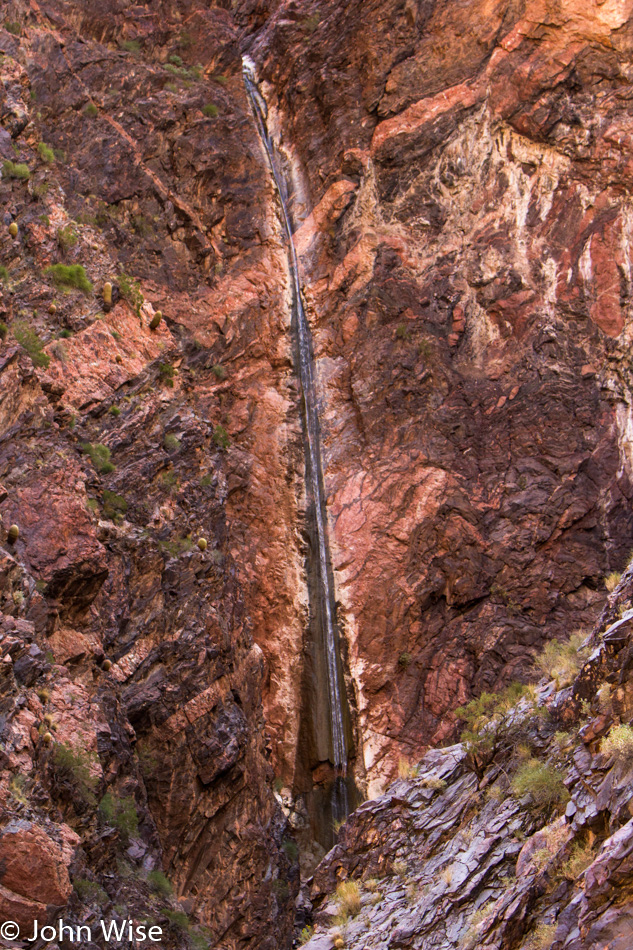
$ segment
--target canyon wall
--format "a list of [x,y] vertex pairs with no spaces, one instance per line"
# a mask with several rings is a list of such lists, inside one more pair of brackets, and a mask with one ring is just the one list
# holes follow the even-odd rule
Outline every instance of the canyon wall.
[[[631,96],[632,2],[356,0],[346,3],[147,1],[14,0],[4,5],[0,38],[1,275],[0,432],[4,834],[20,834],[30,859],[68,868],[35,892],[18,876],[0,878],[2,907],[66,906],[81,920],[100,893],[129,913],[161,913],[175,945],[191,927],[207,926],[211,944],[226,949],[288,945],[297,883],[295,854],[272,786],[296,787],[302,737],[303,661],[308,616],[306,506],[300,400],[290,332],[291,286],[278,202],[242,80],[242,55],[252,58],[287,181],[306,310],[313,334],[332,563],[348,692],[358,745],[357,770],[372,795],[392,776],[398,760],[455,737],[454,709],[474,694],[531,677],[533,654],[546,640],[591,627],[605,602],[604,575],[623,568],[632,549],[630,384]],[[191,923],[163,916],[180,912],[150,874],[161,870],[169,879]],[[90,290],[78,272],[49,271],[49,266],[84,267]],[[101,298],[106,280],[116,287],[111,309]]]

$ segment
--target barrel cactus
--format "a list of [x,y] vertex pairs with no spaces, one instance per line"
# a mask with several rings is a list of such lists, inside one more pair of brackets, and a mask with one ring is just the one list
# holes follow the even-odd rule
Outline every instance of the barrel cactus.
[[197,543],[198,547],[200,551],[204,551],[206,550],[208,546],[208,542],[207,541],[204,537],[200,537]]
[[157,329],[161,322],[162,318],[162,312],[160,311],[156,311],[149,325],[150,329],[153,330]]
[[8,534],[8,539],[9,543],[15,543],[19,536],[19,528],[15,523],[9,527]]
[[9,232],[11,236],[11,237],[16,238],[18,234],[18,226],[16,222],[12,222],[9,227]]

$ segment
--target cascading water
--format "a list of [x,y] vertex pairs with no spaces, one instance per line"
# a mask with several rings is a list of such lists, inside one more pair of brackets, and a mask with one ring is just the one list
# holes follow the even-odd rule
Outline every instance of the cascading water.
[[311,337],[302,299],[297,258],[287,200],[287,189],[275,159],[275,149],[267,127],[267,107],[257,85],[252,64],[246,58],[243,62],[244,81],[279,198],[282,225],[287,240],[289,267],[292,284],[293,327],[295,331],[299,381],[301,386],[306,453],[306,476],[308,496],[313,508],[316,586],[318,601],[314,611],[319,616],[325,653],[329,701],[330,755],[335,777],[331,786],[327,808],[329,824],[343,820],[350,811],[349,782],[347,774],[349,754],[349,713],[339,650],[339,636],[336,621],[336,607],[333,588],[325,511],[318,410],[313,368]]

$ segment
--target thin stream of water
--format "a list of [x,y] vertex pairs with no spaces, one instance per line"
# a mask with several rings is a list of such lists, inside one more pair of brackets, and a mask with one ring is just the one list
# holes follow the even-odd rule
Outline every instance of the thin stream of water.
[[302,299],[297,258],[290,218],[286,203],[284,182],[276,166],[273,143],[268,131],[266,104],[259,91],[253,71],[248,62],[244,62],[243,71],[245,85],[279,196],[282,222],[288,245],[289,265],[293,287],[293,313],[298,340],[299,376],[303,397],[308,464],[308,484],[315,510],[318,562],[317,566],[326,649],[333,763],[337,776],[332,793],[332,808],[337,820],[343,820],[348,814],[346,774],[348,754],[344,725],[338,650],[338,634],[335,617],[335,601],[330,576],[328,543],[324,510],[319,422],[313,368],[311,337]]

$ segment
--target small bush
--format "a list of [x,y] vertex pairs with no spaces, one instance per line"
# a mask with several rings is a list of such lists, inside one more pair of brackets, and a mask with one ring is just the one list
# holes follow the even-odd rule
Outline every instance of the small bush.
[[286,855],[291,863],[295,863],[297,861],[299,852],[296,844],[293,840],[289,839],[285,839],[282,843],[282,847]]
[[20,180],[24,181],[30,179],[30,171],[27,165],[23,163],[15,163],[9,160],[8,160],[3,163],[3,175],[7,178]]
[[622,572],[611,572],[604,578],[605,587],[609,593],[612,593],[620,582],[622,576]]
[[83,111],[84,116],[91,118],[95,118],[98,114],[98,110],[97,106],[93,103],[89,102],[85,107]]
[[93,288],[92,284],[88,279],[83,266],[78,264],[72,265],[55,264],[50,266],[45,269],[44,274],[51,278],[56,287],[63,290],[75,289],[83,292],[87,294],[92,292]]
[[120,48],[125,51],[134,53],[140,51],[141,46],[140,41],[136,40],[124,40],[120,42]]
[[109,411],[112,416],[115,417],[119,417],[121,414],[121,409],[117,406],[112,405],[114,406],[111,406]]
[[577,841],[574,845],[570,856],[563,866],[562,871],[565,878],[570,881],[575,881],[590,866],[594,859],[592,835],[590,839],[583,843]]
[[5,340],[6,337],[8,333],[8,327],[4,322],[0,321],[0,340]]
[[41,159],[47,164],[49,164],[55,161],[55,151],[43,142],[40,142],[38,146],[38,153]]
[[230,444],[230,440],[228,434],[222,425],[216,425],[214,429],[213,438],[216,445],[223,450],[226,450]]
[[82,443],[81,448],[83,452],[89,456],[95,468],[101,473],[106,474],[114,471],[115,466],[110,460],[110,449],[106,446],[102,444]]
[[64,253],[77,244],[79,237],[73,226],[69,224],[57,230],[57,244]]
[[107,903],[109,899],[107,894],[101,886],[96,883],[84,878],[74,878],[73,885],[75,891],[81,900],[86,903],[95,903],[101,906]]
[[105,490],[102,495],[103,509],[103,513],[106,518],[112,519],[118,516],[121,517],[127,512],[128,504],[124,498],[111,491]]
[[633,759],[633,729],[630,725],[622,724],[611,730],[609,734],[604,740],[602,744],[602,751],[610,755],[613,755],[617,762],[630,763]]
[[153,870],[147,876],[147,880],[152,890],[163,896],[170,896],[173,892],[173,888],[170,882],[163,872],[158,870]]
[[21,774],[15,774],[10,778],[9,789],[10,793],[15,800],[23,804],[28,804],[28,799],[26,794],[27,788],[27,779],[25,775]]
[[130,837],[138,833],[138,817],[134,799],[131,795],[120,798],[107,791],[99,804],[99,812],[104,821],[119,831],[124,844],[128,843]]
[[587,636],[581,631],[576,631],[568,641],[561,641],[553,640],[547,643],[541,654],[535,658],[536,666],[549,677],[555,680],[558,687],[569,685],[577,674],[589,653],[589,649],[582,646]]
[[120,292],[123,297],[134,310],[140,320],[141,308],[144,302],[144,296],[141,290],[141,286],[139,281],[122,272],[119,276],[118,280],[118,284]]
[[396,338],[402,340],[406,341],[410,341],[410,333],[409,329],[406,324],[399,324],[396,330]]
[[183,63],[182,59],[179,55],[175,54],[171,54],[169,57],[169,62],[179,67],[182,67]]
[[537,807],[548,807],[561,806],[569,800],[569,794],[557,770],[551,766],[532,758],[520,766],[512,781],[512,791],[519,799],[528,794]]
[[215,364],[212,368],[212,372],[218,380],[224,380],[227,374],[225,367],[220,364]]
[[175,369],[171,364],[159,362],[158,367],[160,379],[169,387],[173,387],[173,381],[175,374]]
[[402,652],[398,658],[398,665],[400,669],[405,670],[408,668],[411,662],[411,655],[407,652]]
[[5,21],[4,28],[10,33],[17,36],[21,36],[21,24],[17,21]]
[[411,764],[406,758],[401,757],[398,761],[398,776],[402,779],[410,779],[416,777],[419,771],[419,766]]
[[336,889],[336,897],[341,917],[345,920],[357,916],[361,909],[361,902],[360,891],[357,883],[351,880],[347,880],[339,883]]
[[9,279],[9,272],[5,265],[0,265],[0,283],[8,283]]
[[299,938],[299,946],[305,945],[312,937],[314,933],[314,926],[306,926],[302,928]]
[[217,117],[219,113],[218,107],[212,103],[207,103],[202,109],[203,114],[207,117]]
[[46,369],[49,365],[50,361],[50,357],[44,352],[42,342],[35,331],[22,321],[16,321],[12,326],[14,336],[17,342],[26,350],[35,366]]
[[164,446],[166,450],[170,452],[179,450],[181,444],[179,439],[172,433],[167,433],[164,438]]
[[76,750],[67,743],[61,743],[55,746],[51,758],[52,768],[57,778],[72,785],[77,796],[86,804],[94,804],[95,800],[94,793],[99,780],[90,772],[90,757],[81,750]]

